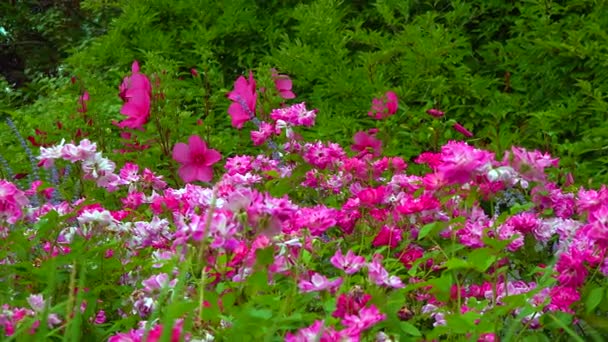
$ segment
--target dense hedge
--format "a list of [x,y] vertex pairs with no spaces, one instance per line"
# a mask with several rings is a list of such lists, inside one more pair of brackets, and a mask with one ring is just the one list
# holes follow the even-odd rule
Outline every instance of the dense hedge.
[[[400,98],[400,111],[383,124],[390,127],[390,137],[385,137],[386,152],[411,157],[428,148],[437,128],[425,111],[434,107],[447,113],[445,120],[455,119],[476,134],[471,143],[500,153],[514,144],[545,150],[561,158],[562,166],[573,169],[577,182],[598,184],[607,182],[608,125],[605,121],[607,88],[608,6],[603,2],[579,0],[566,2],[482,0],[468,1],[332,1],[214,1],[192,0],[107,1],[87,0],[82,3],[94,16],[118,8],[122,11],[113,19],[105,34],[76,46],[61,68],[66,78],[40,79],[31,85],[41,97],[36,103],[13,110],[3,107],[26,133],[56,121],[73,128],[83,123],[68,120],[76,107],[76,100],[84,89],[91,89],[88,111],[102,131],[116,130],[111,121],[121,118],[117,87],[133,60],[139,60],[145,73],[158,75],[168,101],[164,110],[173,114],[172,118],[190,122],[201,118],[211,144],[227,155],[242,153],[249,144],[247,132],[235,138],[226,111],[229,102],[224,97],[237,76],[253,69],[259,82],[271,85],[270,67],[293,78],[298,99],[319,110],[317,127],[308,136],[345,143],[357,131],[378,124],[365,113],[373,98],[393,89]],[[454,132],[447,130],[439,136],[439,143],[451,138]],[[0,141],[7,147],[12,135],[2,134]],[[14,92],[2,95],[6,103],[17,96]],[[173,132],[175,142],[190,132]],[[18,152],[19,147],[12,144],[4,153]],[[197,69],[201,78],[191,77],[191,68]],[[79,79],[74,85],[68,80],[72,74]]]

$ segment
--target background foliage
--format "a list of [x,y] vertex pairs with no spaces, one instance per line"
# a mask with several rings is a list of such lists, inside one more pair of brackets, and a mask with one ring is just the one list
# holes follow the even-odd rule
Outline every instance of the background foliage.
[[[167,121],[190,123],[202,118],[200,132],[189,132],[180,124],[171,135],[172,142],[183,141],[192,133],[204,133],[212,146],[227,156],[246,152],[251,143],[246,128],[237,137],[229,127],[226,95],[236,77],[253,68],[257,81],[271,88],[270,67],[291,76],[298,99],[319,110],[318,124],[309,137],[346,143],[355,132],[378,124],[366,115],[372,99],[393,89],[400,97],[400,111],[384,123],[386,152],[411,157],[436,145],[431,142],[437,134],[442,142],[457,134],[438,125],[424,111],[434,107],[446,112],[445,121],[456,120],[475,133],[473,143],[500,153],[514,144],[542,149],[562,158],[562,165],[573,170],[577,181],[596,185],[608,181],[607,169],[608,129],[606,119],[608,18],[604,14],[608,9],[604,1],[413,1],[389,0],[367,1],[228,1],[183,0],[169,1],[86,0],[47,2],[53,5],[33,17],[27,0],[4,3],[2,25],[9,32],[13,46],[25,46],[26,33],[35,31],[45,37],[47,46],[55,47],[56,55],[34,48],[19,53],[27,67],[48,73],[46,77],[31,77],[27,84],[1,94],[0,111],[11,116],[26,135],[61,120],[65,130],[73,132],[84,124],[75,117],[77,99],[86,88],[91,94],[88,110],[96,125],[89,133],[108,152],[122,144],[111,121],[121,119],[117,87],[135,59],[140,61],[144,73],[157,75],[166,99],[160,112]],[[11,162],[17,169],[22,153],[11,134],[1,134],[2,154],[14,156]],[[126,158],[137,158],[142,165],[162,165],[167,161],[150,159],[143,153]],[[71,36],[61,35],[78,22],[82,29]],[[80,7],[75,20],[67,10],[72,3]],[[201,77],[191,77],[190,68],[196,68]],[[3,89],[15,82],[8,76]],[[70,75],[79,79],[73,84]]]

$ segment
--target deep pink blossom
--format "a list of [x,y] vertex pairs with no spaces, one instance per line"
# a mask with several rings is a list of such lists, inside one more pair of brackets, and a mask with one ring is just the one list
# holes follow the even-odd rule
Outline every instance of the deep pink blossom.
[[332,326],[326,326],[324,321],[318,320],[311,325],[307,327],[303,328],[299,330],[294,334],[288,332],[285,337],[285,342],[309,342],[313,341],[324,342],[343,341],[341,338]]
[[426,111],[426,113],[434,117],[439,118],[443,117],[445,114],[444,112],[434,108]]
[[311,127],[315,124],[315,120],[317,112],[317,109],[312,110],[308,110],[305,103],[303,102],[301,103],[295,104],[288,107],[273,109],[270,114],[270,117],[278,123],[282,121],[283,122],[292,126],[300,126]]
[[402,239],[402,232],[399,228],[393,227],[384,224],[372,242],[372,246],[376,247],[385,246],[389,246],[390,248],[394,248],[398,246]]
[[233,103],[228,107],[228,112],[231,117],[231,122],[233,127],[240,129],[242,128],[244,123],[252,119],[255,115],[257,98],[256,83],[253,77],[253,73],[250,71],[249,76],[249,80],[242,76],[241,76],[235,81],[234,88],[227,96]]
[[368,154],[377,157],[381,155],[382,151],[382,141],[374,137],[374,132],[367,132],[361,131],[356,133],[353,138],[354,143],[351,147],[353,151],[361,152],[358,154],[361,156]]
[[121,109],[120,113],[128,117],[117,125],[122,128],[140,129],[148,120],[150,114],[151,98],[151,84],[147,76],[141,73],[138,62],[134,61],[132,65],[132,72],[131,76],[125,77],[119,88],[120,92],[120,96],[125,102]]
[[468,130],[462,125],[458,123],[454,123],[453,127],[456,131],[460,133],[466,137],[469,138],[473,137],[473,133]]
[[452,184],[457,183],[465,183],[471,180],[475,175],[483,173],[490,168],[494,159],[494,154],[486,151],[477,149],[464,142],[451,141],[442,147],[441,154],[442,161],[437,167],[437,171],[442,174],[444,179],[448,181]]
[[13,184],[4,180],[0,180],[0,220],[5,220],[10,224],[16,223],[24,215],[23,211],[28,203],[29,202],[24,192],[20,190]]
[[292,90],[293,85],[291,80],[288,76],[283,74],[278,74],[273,68],[272,73],[272,77],[274,81],[277,90],[280,96],[284,99],[292,99],[296,97]]
[[574,314],[574,311],[570,308],[573,304],[580,300],[580,293],[575,289],[571,287],[567,286],[556,286],[551,289],[549,294],[550,304],[546,307],[551,311],[561,311]]
[[557,274],[557,279],[561,285],[576,288],[584,283],[588,272],[584,262],[585,261],[584,254],[576,248],[572,247],[568,252],[562,253],[559,257],[555,267]]
[[375,325],[377,323],[386,319],[386,315],[380,312],[374,305],[370,305],[370,306],[366,308],[362,308],[356,315],[347,315],[342,319],[341,323],[346,327],[349,334],[359,334]]
[[393,115],[397,112],[398,108],[398,98],[396,94],[392,91],[388,91],[382,98],[374,98],[372,101],[372,105],[371,109],[368,113],[369,116],[378,120],[386,118]]
[[539,151],[529,151],[523,148],[520,148],[513,146],[510,151],[505,152],[504,162],[510,162],[513,167],[526,179],[530,181],[543,181],[546,177],[544,171],[546,167],[557,167],[559,163],[559,158],[552,158],[549,154],[545,153],[544,154]]
[[194,135],[189,138],[189,144],[182,143],[178,143],[174,146],[173,153],[173,159],[182,164],[178,171],[181,178],[186,182],[200,181],[207,182],[211,181],[213,177],[213,170],[212,165],[221,160],[221,154],[216,150],[212,149],[208,149],[206,142],[196,135]]
[[365,293],[361,290],[357,289],[355,291],[351,291],[347,294],[340,294],[337,300],[336,306],[336,310],[332,314],[333,317],[339,318],[343,318],[347,315],[355,315],[372,299],[371,295]]

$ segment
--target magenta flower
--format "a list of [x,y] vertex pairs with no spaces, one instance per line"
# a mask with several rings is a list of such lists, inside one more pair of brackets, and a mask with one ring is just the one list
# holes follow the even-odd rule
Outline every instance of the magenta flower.
[[77,108],[78,112],[85,113],[87,112],[87,103],[90,99],[90,95],[89,95],[88,91],[84,91],[83,95],[80,96],[78,100],[79,107]]
[[372,107],[368,114],[371,117],[380,120],[388,117],[393,115],[397,112],[398,108],[398,98],[396,94],[392,91],[388,91],[383,98],[374,98],[372,101]]
[[382,313],[372,304],[367,308],[362,308],[358,313],[358,315],[347,315],[343,318],[341,322],[346,328],[348,335],[357,335],[366,330],[372,327],[377,323],[386,319],[386,315]]
[[372,262],[367,264],[368,270],[368,276],[370,280],[377,285],[390,287],[397,288],[402,288],[405,286],[402,282],[400,278],[396,276],[390,276],[387,270],[382,266],[381,262],[383,258],[380,254],[375,254],[372,259]]
[[502,162],[511,161],[511,165],[526,179],[530,181],[541,181],[545,180],[545,168],[550,167],[557,167],[559,164],[559,158],[553,158],[547,153],[543,153],[539,151],[529,151],[523,148],[520,148],[513,146],[510,152],[506,152]]
[[29,201],[26,196],[26,194],[13,184],[4,180],[0,180],[0,223],[5,220],[10,224],[14,224],[20,219],[21,219],[27,206]]
[[345,271],[346,274],[353,274],[360,270],[365,264],[365,257],[355,255],[350,249],[345,256],[342,254],[341,250],[338,249],[334,255],[330,259],[330,261],[334,267]]
[[373,135],[373,133],[360,131],[355,134],[353,138],[354,143],[351,147],[353,151],[357,151],[360,152],[360,155],[370,154],[375,157],[381,156],[382,150],[382,142]]
[[174,146],[173,153],[173,159],[182,165],[178,171],[181,178],[186,182],[200,181],[207,182],[211,181],[213,177],[213,170],[212,165],[218,162],[222,158],[220,153],[216,150],[207,148],[206,142],[198,136],[194,135],[189,138],[189,144],[182,143],[178,143]]
[[284,99],[292,99],[297,96],[292,92],[292,87],[293,85],[291,80],[288,76],[283,74],[279,74],[273,69],[272,77],[274,81],[277,90],[280,96]]
[[318,320],[311,325],[307,327],[299,329],[295,334],[287,333],[285,337],[285,342],[297,342],[320,341],[339,341],[340,338],[334,328],[330,326],[326,326],[324,321]]
[[430,109],[426,111],[426,113],[434,117],[439,118],[443,117],[445,113],[442,111],[435,109]]
[[309,292],[328,290],[332,293],[336,291],[338,287],[342,284],[342,278],[338,278],[332,281],[329,280],[324,276],[315,272],[310,279],[310,281],[305,280],[301,280],[298,284],[300,291],[304,293]]
[[372,246],[376,247],[385,246],[390,246],[390,248],[395,248],[401,242],[402,238],[402,231],[395,227],[391,227],[387,225],[383,225],[379,232],[372,242]]
[[458,123],[454,123],[453,127],[456,131],[460,133],[466,137],[469,138],[473,137],[473,133],[466,129],[465,127]]
[[250,70],[249,78],[248,80],[241,76],[236,80],[233,91],[229,92],[227,97],[234,102],[228,107],[228,112],[231,117],[231,122],[233,127],[240,129],[242,128],[244,123],[248,121],[255,116],[257,98],[256,83],[253,77],[253,74]]
[[151,92],[151,85],[149,80],[146,75],[140,73],[138,61],[134,61],[132,65],[132,76],[125,77],[119,88],[120,92],[119,96],[126,102],[121,109],[120,113],[129,117],[118,124],[118,127],[123,128],[140,129],[147,121],[150,114]]

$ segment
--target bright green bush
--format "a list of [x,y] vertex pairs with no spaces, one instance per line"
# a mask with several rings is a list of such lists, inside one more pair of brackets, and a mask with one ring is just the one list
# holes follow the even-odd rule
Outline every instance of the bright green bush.
[[[369,108],[372,98],[392,89],[400,96],[400,112],[385,124],[391,129],[385,140],[387,152],[411,157],[430,147],[427,142],[439,133],[439,143],[456,136],[454,132],[432,132],[425,110],[436,107],[474,132],[476,145],[501,152],[514,143],[531,148],[540,148],[561,157],[563,165],[573,170],[578,182],[597,184],[608,180],[606,172],[608,137],[604,118],[607,106],[605,72],[608,21],[605,3],[579,0],[562,3],[539,1],[520,2],[490,1],[362,1],[344,2],[328,0],[308,1],[237,1],[223,2],[196,0],[105,1],[87,0],[81,4],[94,15],[119,8],[122,12],[112,20],[106,34],[76,46],[63,67],[66,76],[76,75],[85,89],[91,89],[90,114],[110,129],[111,119],[120,119],[117,86],[133,60],[139,60],[148,74],[158,73],[164,83],[180,82],[180,87],[166,87],[176,92],[168,95],[171,117],[192,121],[202,118],[212,143],[230,156],[249,146],[247,133],[236,138],[228,126],[225,95],[235,77],[254,67],[257,78],[270,85],[269,69],[273,67],[293,78],[298,99],[319,110],[318,130],[307,137],[347,143],[354,132],[377,124],[361,108]],[[35,105],[22,108],[14,115],[23,131],[65,118],[73,111],[80,90],[65,79],[52,87],[36,86],[40,99]],[[202,77],[200,81],[191,77],[190,68],[196,68]],[[178,132],[175,141],[189,132]]]

